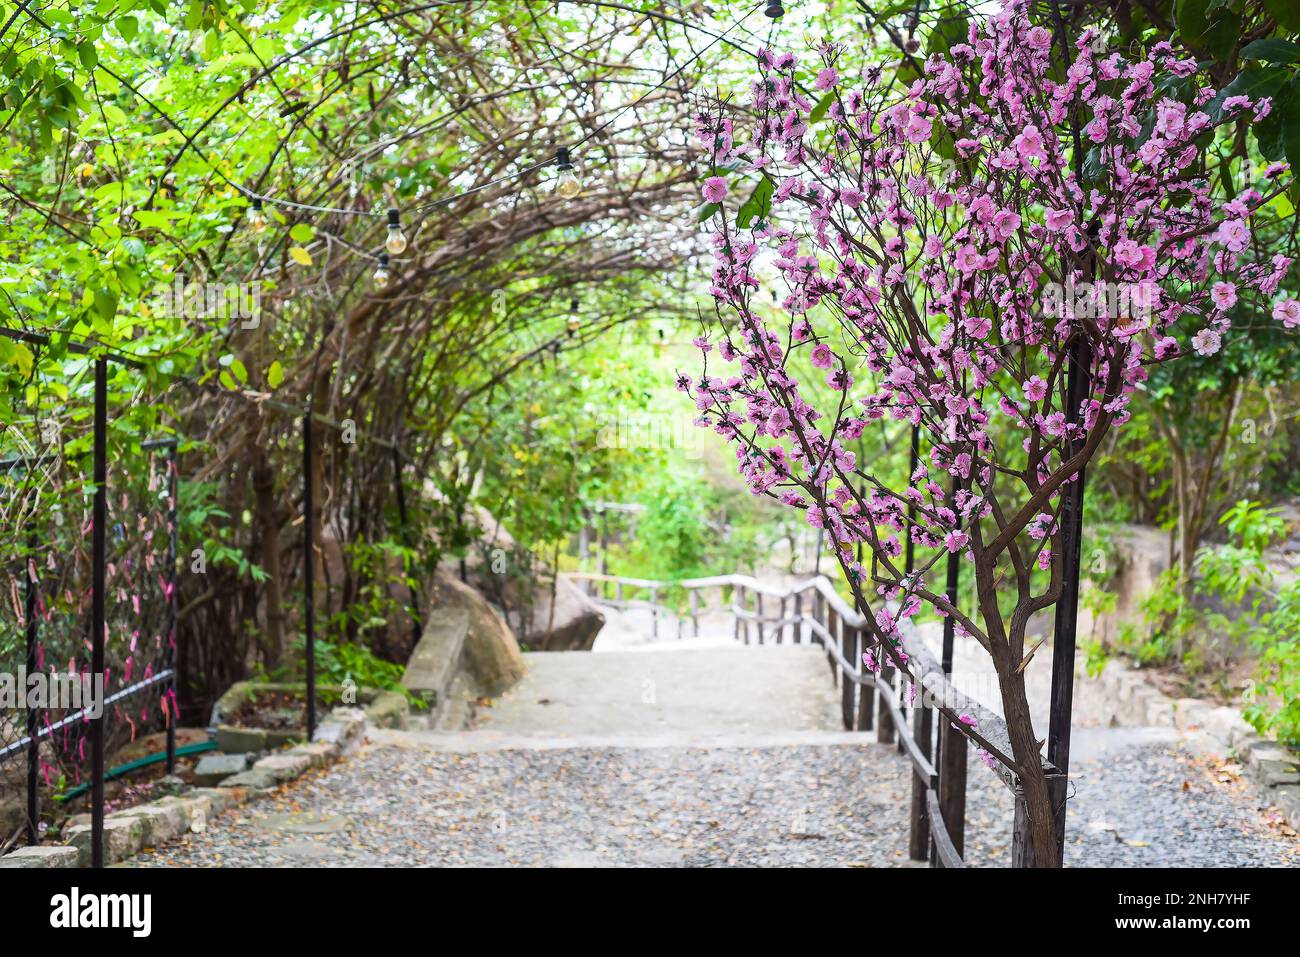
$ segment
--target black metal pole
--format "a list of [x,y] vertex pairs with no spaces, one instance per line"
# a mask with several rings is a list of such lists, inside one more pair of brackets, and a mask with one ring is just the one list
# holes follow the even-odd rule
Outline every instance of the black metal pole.
[[312,432],[312,398],[308,396],[302,427],[304,486],[304,606],[307,735],[309,740],[313,739],[316,726],[314,624],[314,524]]
[[[906,509],[907,520],[904,545],[905,551],[905,574],[910,577],[914,570],[915,548],[912,536],[912,530],[916,519],[917,507],[910,497]],[[919,463],[920,431],[919,425],[913,425],[911,432],[908,479],[907,483],[909,488]]]
[[[950,612],[944,619],[943,632],[942,667],[945,675],[951,675],[953,667],[955,636],[955,617]],[[960,551],[950,552],[947,559],[946,597],[951,605],[956,606],[959,591],[961,555]],[[960,531],[961,523],[957,505],[957,493],[960,487],[959,479],[954,476],[951,485],[952,508],[958,515],[956,527]]]
[[[105,669],[105,590],[106,554],[107,362],[103,357],[95,359],[94,370],[93,474],[95,490],[93,501],[92,569],[91,674],[92,687],[100,686]],[[105,756],[104,715],[103,711],[91,721],[92,763],[92,866],[98,868],[104,866],[104,786]]]
[[[28,845],[35,845],[39,839],[39,792],[38,788],[39,744],[37,737],[39,718],[38,708],[29,707],[27,713],[26,730],[29,741],[27,752],[27,797]],[[28,537],[29,562],[26,571],[25,605],[26,627],[26,672],[28,676],[37,673],[37,642],[38,584],[35,577],[36,533],[31,530]],[[19,688],[17,693],[24,696],[27,688]]]
[[177,445],[173,442],[169,447],[167,458],[168,478],[168,521],[169,529],[168,552],[168,642],[167,659],[172,675],[164,696],[170,695],[170,701],[167,709],[168,721],[166,732],[167,772],[170,776],[176,772],[176,726],[178,719],[176,661],[178,610],[178,579],[177,564],[178,552],[177,503],[178,473]]
[[[1080,581],[1085,485],[1085,471],[1081,469],[1063,492],[1061,519],[1063,590],[1055,609],[1053,640],[1052,677],[1047,757],[1061,774],[1052,796],[1056,809],[1057,860],[1063,860],[1065,836],[1065,793],[1069,766],[1078,602]],[[1066,419],[1070,425],[1082,425],[1082,408],[1091,393],[1091,347],[1085,336],[1079,333],[1075,338],[1069,353]],[[1085,443],[1080,429],[1070,443],[1070,455],[1074,454]]]

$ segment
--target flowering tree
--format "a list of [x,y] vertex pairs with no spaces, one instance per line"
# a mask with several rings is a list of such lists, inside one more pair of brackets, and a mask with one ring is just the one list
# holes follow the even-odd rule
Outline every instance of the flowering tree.
[[[997,675],[1013,755],[1002,755],[1022,782],[1038,865],[1059,865],[1053,809],[1025,694],[1026,629],[1030,616],[1060,600],[1066,495],[1109,429],[1122,425],[1151,364],[1218,351],[1234,310],[1260,309],[1293,326],[1298,304],[1270,302],[1291,261],[1259,254],[1252,244],[1252,218],[1284,188],[1282,163],[1224,203],[1205,174],[1201,151],[1220,125],[1268,114],[1269,100],[1219,94],[1198,81],[1197,63],[1163,42],[1135,62],[1107,51],[1092,28],[1070,45],[1060,31],[1032,23],[1024,0],[1013,0],[959,42],[925,60],[912,84],[903,90],[878,66],[842,77],[843,50],[823,46],[809,91],[793,54],[762,51],[753,92],[753,128],[741,143],[725,104],[701,111],[697,131],[718,170],[748,170],[762,182],[733,224],[723,211],[729,183],[721,174],[707,179],[703,194],[714,210],[716,335],[702,338],[704,374],[678,378],[700,409],[699,422],[734,442],[740,470],[755,493],[777,497],[827,534],[860,607],[870,611],[868,666],[908,669],[899,623],[928,606],[984,648]],[[887,417],[920,427],[928,451],[906,484],[875,473],[848,448],[870,423]],[[975,607],[961,607],[931,583],[931,571],[946,553],[962,553],[974,571]],[[904,535],[935,553],[909,576],[901,560]],[[785,288],[778,309],[766,306],[766,270]],[[991,761],[978,728],[963,720],[959,727]],[[1077,400],[1068,399],[1072,366]]]

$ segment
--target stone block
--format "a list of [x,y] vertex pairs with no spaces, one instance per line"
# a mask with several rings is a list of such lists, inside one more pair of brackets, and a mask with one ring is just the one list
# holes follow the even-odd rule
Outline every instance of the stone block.
[[252,791],[261,791],[274,788],[278,783],[276,775],[272,770],[256,767],[227,778],[220,782],[221,789],[234,788],[243,788]]
[[0,858],[0,869],[63,868],[74,868],[78,866],[79,853],[77,848],[66,846],[38,846],[20,848]]
[[[145,831],[143,822],[137,817],[114,814],[106,817],[104,823],[104,860],[106,864],[116,863],[126,859],[139,851],[145,845],[143,840]],[[77,850],[79,866],[89,866],[92,859],[92,828],[88,826],[78,826],[71,828],[66,838],[66,844]]]
[[288,752],[269,756],[258,761],[254,766],[254,771],[271,771],[276,782],[281,783],[296,779],[311,766],[311,758],[307,755]]
[[232,754],[205,754],[196,765],[194,775],[196,783],[205,787],[217,784],[225,778],[248,770],[248,755],[244,753]]
[[409,704],[405,696],[399,693],[390,691],[379,691],[366,709],[366,717],[375,727],[402,729],[406,728],[410,710]]
[[311,767],[322,767],[338,755],[337,748],[329,742],[319,742],[297,745],[288,753],[305,756],[309,761]]
[[1282,786],[1300,785],[1300,766],[1292,761],[1266,759],[1254,762],[1252,766],[1252,771],[1257,780],[1265,786],[1270,788]]

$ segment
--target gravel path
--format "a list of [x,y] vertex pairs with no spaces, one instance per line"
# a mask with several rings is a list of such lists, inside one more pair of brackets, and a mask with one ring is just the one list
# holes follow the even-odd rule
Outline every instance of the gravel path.
[[[224,815],[201,833],[134,860],[138,866],[906,866],[908,766],[893,748],[876,745],[674,746],[566,746],[565,740],[548,740],[544,750],[519,750],[471,732],[460,736],[469,750],[447,750],[447,737],[389,733],[327,772],[315,772],[273,798]],[[1134,736],[1118,743],[1111,732],[1091,754],[1084,732],[1072,805],[1067,863],[1076,866],[1297,866],[1297,840],[1283,836],[1256,807],[1248,785],[1219,781],[1215,768],[1190,761],[1174,744]],[[967,856],[974,866],[1007,866],[1011,812],[1009,794],[980,764],[971,764]]]
[[[604,653],[528,654],[529,674],[509,694],[478,711],[477,729],[463,732],[372,732],[368,745],[331,769],[311,773],[270,799],[228,812],[199,833],[134,860],[138,866],[906,866],[911,765],[893,748],[841,729],[838,698],[820,651],[808,646],[721,647],[709,636],[678,643],[612,643]],[[1253,787],[1186,755],[1174,730],[1108,728],[1106,710],[1083,693],[1076,711],[1066,861],[1073,866],[1296,866],[1298,842],[1258,807]],[[974,866],[1008,866],[1012,810],[1010,793],[972,755],[968,793],[966,858]],[[1048,668],[1039,662],[1029,681],[1032,706],[1045,728]],[[969,648],[958,648],[959,672],[975,686],[984,678]]]
[[223,816],[204,832],[133,861],[142,866],[521,866],[906,866],[903,761],[888,748],[834,746],[739,748],[627,747],[451,753],[417,745],[371,745],[327,774],[317,774],[273,799]]

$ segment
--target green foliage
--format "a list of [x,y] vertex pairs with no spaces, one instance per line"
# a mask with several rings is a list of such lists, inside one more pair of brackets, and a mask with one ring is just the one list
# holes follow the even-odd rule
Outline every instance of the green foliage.
[[1219,524],[1225,527],[1234,538],[1239,540],[1244,548],[1256,552],[1263,552],[1267,547],[1285,536],[1287,526],[1278,509],[1265,507],[1260,503],[1244,499],[1235,504],[1219,518]]
[[1263,551],[1284,533],[1285,525],[1274,510],[1245,499],[1235,504],[1219,521],[1233,536],[1229,543],[1201,548],[1196,556],[1194,581],[1182,582],[1175,569],[1165,573],[1142,605],[1147,627],[1145,631],[1132,626],[1122,628],[1117,645],[1145,664],[1177,663],[1186,674],[1194,676],[1226,665],[1223,648],[1255,654],[1256,672],[1243,697],[1246,718],[1262,733],[1275,733],[1282,741],[1300,741],[1300,709],[1295,706],[1300,685],[1300,581],[1279,586],[1278,575]]

